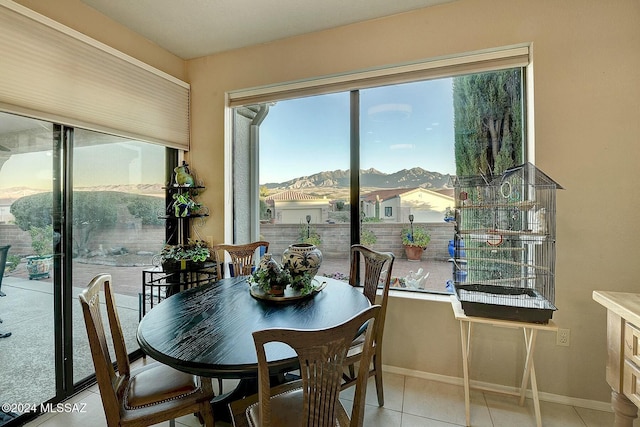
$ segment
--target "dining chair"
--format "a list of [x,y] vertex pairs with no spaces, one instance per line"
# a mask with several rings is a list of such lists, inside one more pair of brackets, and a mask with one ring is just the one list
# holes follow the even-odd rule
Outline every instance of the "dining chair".
[[11,246],[12,245],[8,245],[4,246],[0,246],[0,297],[3,297],[7,295],[1,290],[2,286],[2,281],[8,256],[8,252]]
[[[195,413],[207,427],[214,427],[213,413],[210,402],[214,396],[210,380],[185,373],[156,362],[144,366],[135,370],[131,370],[120,322],[118,316],[111,284],[111,275],[102,274],[93,278],[79,296],[100,393],[108,427],[120,426],[139,427],[147,426],[170,420],[170,425],[175,426],[174,418]],[[107,342],[107,337],[101,311],[100,290],[104,291],[107,318],[117,365],[117,371],[114,367]]]
[[225,253],[229,254],[231,261],[229,267],[230,277],[250,275],[254,266],[254,255],[256,250],[261,247],[265,247],[265,252],[268,252],[269,242],[265,241],[252,242],[252,243],[236,245],[224,244],[215,245],[212,249],[217,266],[218,279],[224,278]]
[[[384,406],[383,378],[382,367],[382,345],[385,319],[393,265],[395,257],[392,252],[379,252],[357,243],[351,247],[351,262],[349,283],[353,286],[360,286],[357,282],[357,270],[364,260],[364,278],[361,282],[363,289],[363,293],[372,304],[376,304],[376,299],[379,283],[383,283],[380,302],[381,309],[376,324],[374,343],[374,351],[371,362],[371,366],[367,374],[367,379],[371,376],[375,377],[377,396],[379,406]],[[346,359],[345,364],[346,370],[343,376],[342,390],[350,387],[357,383],[357,378],[354,366],[357,363],[363,364],[362,349],[364,338],[361,334],[353,342]]]
[[[10,249],[11,245],[4,246],[0,246],[0,298],[7,295],[1,291],[3,277],[9,249]],[[11,336],[11,332],[4,333],[0,333],[0,338],[7,338]],[[3,323],[2,319],[0,317],[0,323]]]
[[[341,324],[330,328],[312,330],[276,328],[253,332],[258,362],[258,393],[238,401],[232,402],[229,406],[232,416],[233,425],[237,427],[253,426],[270,427],[308,426],[321,427],[349,427],[363,426],[368,363],[372,355],[375,329],[381,307],[373,305]],[[339,399],[344,359],[354,337],[364,327],[365,339],[363,343],[361,378],[356,385],[356,390],[350,418]],[[266,350],[272,342],[284,343],[294,349],[298,357],[301,379],[271,387],[270,382],[270,372]]]

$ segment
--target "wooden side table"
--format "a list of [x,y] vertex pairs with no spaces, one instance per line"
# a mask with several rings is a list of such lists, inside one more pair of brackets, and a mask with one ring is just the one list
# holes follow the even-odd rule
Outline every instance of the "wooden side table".
[[519,392],[510,393],[495,389],[474,387],[486,391],[516,396],[520,398],[520,406],[524,404],[525,395],[530,378],[537,426],[541,427],[541,416],[533,356],[538,331],[553,331],[557,333],[558,328],[553,321],[543,324],[469,316],[465,315],[461,305],[456,296],[452,294],[451,302],[455,318],[460,321],[464,380],[466,425],[470,427],[470,394],[469,363],[471,348],[471,340],[472,324],[477,323],[500,327],[523,329],[526,348],[526,360]]
[[606,379],[612,390],[611,402],[614,413],[614,427],[632,427],[634,420],[637,416],[637,408],[640,404],[640,294],[632,293],[601,291],[593,291],[592,298],[607,309],[607,345],[608,355],[606,367]]

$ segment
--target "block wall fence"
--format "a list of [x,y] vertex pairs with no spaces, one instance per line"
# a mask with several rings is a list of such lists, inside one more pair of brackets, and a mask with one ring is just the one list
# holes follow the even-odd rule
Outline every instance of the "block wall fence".
[[[325,258],[340,258],[349,256],[350,238],[349,224],[325,224],[317,225],[311,224],[312,228],[321,236],[322,242],[319,246]],[[377,242],[370,247],[376,250],[393,252],[397,258],[406,258],[401,240],[401,230],[407,224],[369,223],[364,226],[377,236]],[[260,238],[270,242],[269,252],[276,254],[280,254],[291,244],[298,240],[301,226],[300,224],[261,224]],[[430,223],[425,226],[431,236],[431,241],[423,255],[423,259],[444,260],[449,259],[448,248],[448,242],[454,237],[454,228],[452,224],[444,223]]]
[[[124,247],[129,253],[157,253],[161,250],[164,239],[164,226],[150,226],[129,222],[121,223],[110,229],[96,232],[92,240],[98,243],[89,250],[102,252]],[[350,235],[349,224],[312,224],[312,228],[321,235],[322,241],[319,247],[326,258],[349,257]],[[370,247],[376,250],[393,252],[397,258],[406,258],[401,241],[401,230],[405,224],[371,223],[364,226],[376,235],[378,241]],[[301,224],[261,224],[260,238],[270,242],[270,253],[281,254],[289,245],[298,241]],[[444,223],[430,223],[425,226],[431,235],[431,241],[423,255],[423,259],[442,260],[448,259],[448,241],[453,239],[454,231],[453,224]],[[0,246],[8,244],[12,245],[10,252],[15,255],[24,256],[32,254],[31,239],[28,233],[11,224],[0,224]]]

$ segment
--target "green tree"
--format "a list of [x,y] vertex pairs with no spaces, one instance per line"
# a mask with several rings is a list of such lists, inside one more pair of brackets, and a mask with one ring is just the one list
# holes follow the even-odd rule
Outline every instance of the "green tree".
[[75,192],[73,199],[73,238],[75,246],[74,250],[78,253],[87,252],[90,247],[91,238],[95,231],[111,227],[117,222],[117,212],[118,204],[123,204],[123,200],[122,193],[114,192],[99,192],[87,191],[85,192]]
[[502,71],[467,75],[454,78],[453,84],[456,172],[459,176],[500,174],[506,169],[521,163],[523,159],[522,104],[521,88],[522,80],[520,68]]
[[14,216],[16,224],[22,231],[27,231],[32,227],[38,227],[42,228],[52,224],[52,192],[40,193],[22,197],[14,202],[10,208],[10,213]]
[[[88,251],[95,231],[111,227],[117,223],[119,207],[126,207],[132,215],[142,219],[143,224],[154,224],[158,222],[158,213],[164,209],[164,199],[119,192],[103,191],[85,191],[83,192],[75,192],[73,198],[73,228],[74,252],[79,253]],[[17,200],[11,205],[10,212],[14,215],[16,223],[20,229],[27,231],[34,227],[43,228],[52,224],[52,192],[26,196]]]
[[141,195],[131,195],[127,204],[127,208],[131,215],[141,219],[142,224],[147,225],[153,225],[164,224],[164,220],[161,217],[165,210],[165,202],[163,198]]

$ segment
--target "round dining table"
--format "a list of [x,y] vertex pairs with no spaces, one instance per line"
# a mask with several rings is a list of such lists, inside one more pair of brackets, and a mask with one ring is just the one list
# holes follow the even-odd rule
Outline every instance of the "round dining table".
[[[257,359],[252,332],[269,328],[319,329],[337,326],[371,305],[360,288],[355,288],[345,282],[325,277],[318,276],[314,279],[320,284],[326,282],[322,290],[305,298],[285,301],[272,301],[254,297],[250,292],[248,276],[222,279],[216,282],[187,290],[171,296],[152,308],[140,321],[137,332],[137,339],[143,352],[158,361],[182,371],[205,377],[241,379],[240,384],[226,401],[243,397],[257,390]],[[271,372],[275,375],[297,369],[297,357],[292,348],[280,343],[270,343],[265,347]]]

